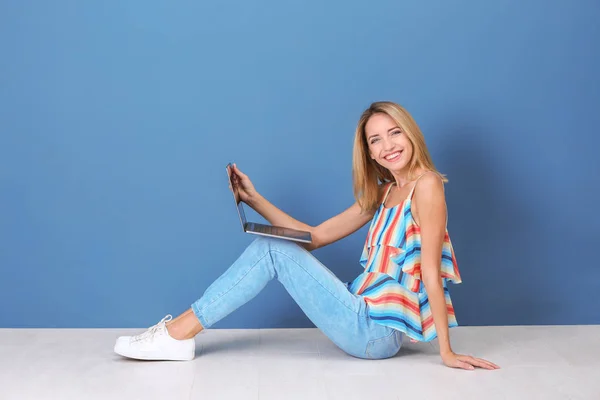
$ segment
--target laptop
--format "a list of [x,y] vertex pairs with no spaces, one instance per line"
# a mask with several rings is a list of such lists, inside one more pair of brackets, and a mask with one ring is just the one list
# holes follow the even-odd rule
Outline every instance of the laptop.
[[229,163],[226,167],[234,199],[242,227],[244,232],[257,235],[279,238],[298,242],[311,243],[312,240],[310,232],[296,230],[289,228],[267,225],[251,222],[247,222],[243,206],[243,201],[240,200],[238,190],[233,184],[231,168],[233,163]]

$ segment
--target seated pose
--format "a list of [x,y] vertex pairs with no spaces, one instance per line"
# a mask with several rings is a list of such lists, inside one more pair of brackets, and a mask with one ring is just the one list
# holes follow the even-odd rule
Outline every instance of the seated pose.
[[[338,347],[351,356],[367,359],[383,359],[397,355],[405,335],[413,341],[430,341],[437,337],[442,361],[446,366],[467,369],[481,368],[498,369],[497,365],[482,359],[454,353],[450,345],[449,328],[458,326],[448,288],[448,282],[460,283],[461,279],[452,245],[447,230],[447,214],[444,190],[445,177],[436,170],[418,125],[404,108],[392,102],[375,102],[362,114],[355,132],[353,155],[353,189],[356,202],[346,210],[315,227],[309,226],[284,213],[259,194],[248,177],[234,164],[232,170],[232,184],[239,193],[240,199],[274,225],[311,232],[312,242],[301,244],[277,238],[260,237],[252,242],[239,257],[204,293],[189,309],[174,319],[169,315],[140,335],[118,337],[114,352],[126,357],[145,360],[192,360],[195,356],[195,335],[210,327],[253,298],[273,279],[279,281],[311,321]],[[370,226],[359,262],[364,269],[352,282],[343,283],[309,252],[339,240],[356,231],[370,221]]]

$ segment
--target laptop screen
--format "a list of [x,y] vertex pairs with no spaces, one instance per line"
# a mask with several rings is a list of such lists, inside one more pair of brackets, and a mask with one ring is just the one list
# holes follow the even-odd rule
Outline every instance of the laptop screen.
[[240,199],[239,192],[238,188],[234,186],[231,169],[231,163],[229,163],[226,168],[228,174],[229,182],[234,198],[238,212],[238,213],[243,230],[247,222],[243,208],[243,203]]

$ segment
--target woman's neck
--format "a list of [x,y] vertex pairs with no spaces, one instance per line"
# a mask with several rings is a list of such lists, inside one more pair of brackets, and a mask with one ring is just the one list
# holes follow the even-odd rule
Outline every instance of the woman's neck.
[[[397,173],[393,172],[391,172],[397,187],[401,188],[414,181],[414,179],[409,179],[409,175],[408,171],[401,171]],[[415,171],[415,176],[419,176],[424,172],[419,169],[419,170]]]

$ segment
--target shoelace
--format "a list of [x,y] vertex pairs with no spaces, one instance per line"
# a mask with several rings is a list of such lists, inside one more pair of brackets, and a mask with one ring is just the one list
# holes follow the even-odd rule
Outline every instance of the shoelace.
[[172,319],[172,316],[169,314],[162,319],[159,323],[149,328],[143,333],[132,337],[130,342],[137,342],[151,340],[153,339],[156,333],[164,328],[164,324]]

